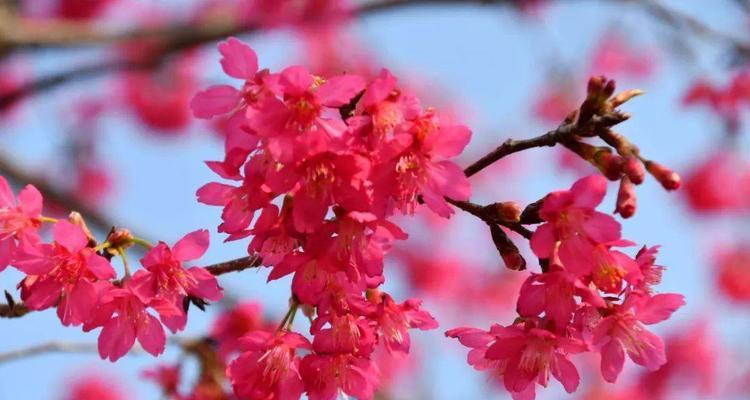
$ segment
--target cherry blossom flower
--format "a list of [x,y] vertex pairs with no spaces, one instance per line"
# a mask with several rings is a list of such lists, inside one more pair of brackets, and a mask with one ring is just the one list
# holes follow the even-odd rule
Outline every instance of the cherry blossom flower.
[[683,296],[675,294],[657,294],[652,296],[640,294],[634,292],[629,294],[624,303],[613,307],[610,315],[605,317],[593,329],[593,343],[599,350],[601,354],[601,373],[606,381],[614,383],[622,370],[624,363],[625,352],[636,363],[643,366],[652,371],[656,370],[666,363],[666,358],[664,344],[661,338],[646,329],[644,325],[655,324],[668,318],[672,313],[685,304]]
[[548,385],[550,373],[561,382],[568,393],[573,393],[578,386],[580,378],[576,368],[568,358],[568,354],[580,353],[586,349],[584,344],[576,340],[559,336],[542,328],[513,325],[506,327],[494,324],[488,333],[474,328],[456,328],[446,332],[446,336],[459,339],[461,343],[473,349],[469,355],[469,363],[479,370],[490,369],[503,377],[504,384],[515,400],[533,399],[535,395],[534,381],[545,387]]
[[82,228],[62,219],[54,225],[53,232],[54,243],[50,244],[32,243],[22,243],[14,263],[17,268],[28,275],[23,282],[22,298],[30,309],[41,310],[57,305],[57,313],[63,325],[79,325],[86,321],[97,304],[97,290],[95,285],[100,281],[115,278],[115,272],[110,263],[88,246],[89,239]]
[[166,344],[166,336],[162,325],[157,318],[147,311],[147,307],[135,293],[126,279],[121,288],[110,284],[102,289],[98,305],[84,325],[84,331],[89,331],[98,327],[102,327],[98,340],[98,350],[101,357],[114,362],[129,352],[137,339],[144,350],[156,357],[163,352]]
[[169,316],[175,309],[182,310],[183,300],[188,296],[211,301],[217,301],[224,297],[215,277],[201,267],[184,268],[183,263],[200,258],[208,248],[209,242],[209,236],[207,230],[199,230],[187,234],[170,249],[164,242],[160,242],[140,260],[145,269],[139,270],[134,275],[131,282],[132,291],[139,297],[144,304],[152,304],[159,310],[167,309],[170,311],[160,313],[162,320],[173,332],[184,328],[187,314],[183,311],[175,317]]

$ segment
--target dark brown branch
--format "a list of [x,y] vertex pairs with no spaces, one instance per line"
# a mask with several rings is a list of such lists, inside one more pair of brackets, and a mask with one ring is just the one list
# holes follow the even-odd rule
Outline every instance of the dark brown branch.
[[487,208],[477,204],[465,201],[458,201],[446,198],[448,202],[458,208],[475,216],[481,220],[489,224],[495,224],[503,226],[517,233],[526,239],[530,239],[533,232],[518,223],[509,222],[499,219],[496,214],[489,212]]
[[30,312],[30,311],[26,306],[21,303],[17,303],[12,305],[8,304],[0,304],[0,318],[18,318],[23,316]]
[[238,272],[250,268],[259,267],[262,263],[262,259],[256,255],[254,256],[249,256],[215,264],[205,267],[210,273],[216,276],[231,272]]
[[465,176],[470,177],[510,154],[537,147],[552,147],[559,143],[562,143],[576,135],[586,135],[597,130],[614,126],[624,121],[628,118],[627,114],[614,112],[603,116],[594,116],[587,123],[580,125],[575,122],[566,122],[562,124],[555,129],[544,134],[530,139],[524,139],[520,140],[508,139],[495,149],[464,169]]

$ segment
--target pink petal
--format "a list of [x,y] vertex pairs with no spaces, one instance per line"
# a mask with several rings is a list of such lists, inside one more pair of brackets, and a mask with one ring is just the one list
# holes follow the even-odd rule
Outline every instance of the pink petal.
[[258,60],[255,51],[243,42],[233,37],[231,37],[217,46],[222,55],[221,64],[223,69],[226,74],[232,77],[245,80],[253,79],[258,69]]
[[534,232],[530,240],[530,246],[534,254],[538,257],[547,259],[551,257],[556,241],[555,229],[553,225],[549,223],[545,223],[537,228]]
[[654,324],[666,320],[677,310],[681,307],[686,304],[683,296],[679,294],[658,294],[649,298],[642,304],[638,308],[636,314],[636,318],[645,324]]
[[4,177],[0,176],[0,208],[14,208],[16,204],[16,200],[12,190],[9,185],[7,181]]
[[143,349],[156,357],[164,351],[166,340],[165,332],[160,322],[152,315],[145,313],[145,318],[142,317],[137,328],[137,338]]
[[183,261],[188,261],[200,258],[207,250],[209,246],[209,235],[208,231],[204,229],[201,229],[187,234],[174,245],[172,249],[172,253],[176,259]]
[[362,104],[366,107],[370,107],[385,100],[393,91],[396,87],[396,78],[386,69],[382,69],[377,77],[370,84],[367,89],[361,100]]
[[602,202],[607,190],[607,179],[600,175],[592,175],[580,179],[573,184],[570,191],[573,197],[574,206],[593,209]]
[[594,212],[588,220],[583,225],[583,229],[590,239],[597,243],[605,243],[617,241],[621,236],[621,225],[612,216],[598,212]]
[[116,277],[116,273],[113,268],[109,261],[107,261],[104,257],[100,256],[92,251],[86,259],[86,265],[89,270],[99,279],[105,280],[108,279],[112,279]]
[[615,383],[624,366],[624,350],[621,343],[617,340],[612,339],[601,349],[601,361],[600,368],[602,376],[606,382]]
[[76,252],[86,247],[89,240],[83,230],[78,226],[71,223],[66,220],[60,220],[54,225],[53,232],[54,240],[71,252]]
[[28,216],[34,218],[41,216],[43,205],[43,198],[41,193],[32,185],[27,185],[19,192],[18,201],[20,209]]
[[428,136],[425,145],[432,148],[432,153],[444,158],[449,158],[457,156],[462,152],[471,139],[472,133],[470,129],[463,125],[453,125],[451,126],[441,127],[435,134]]
[[435,168],[431,169],[430,175],[437,187],[441,190],[442,194],[454,200],[465,201],[470,199],[471,195],[471,186],[467,178],[460,167],[451,161],[442,161],[435,164]]
[[81,279],[65,297],[58,306],[58,316],[60,317],[62,324],[66,326],[71,325],[75,326],[82,324],[85,320],[89,318],[94,308],[96,307],[98,298],[97,292],[93,284],[85,279]]
[[211,301],[220,301],[223,297],[223,293],[221,288],[218,284],[217,278],[203,268],[199,267],[192,267],[187,270],[187,273],[191,275],[197,281],[196,285],[190,291],[190,295]]
[[286,93],[295,96],[301,95],[310,89],[313,83],[313,77],[304,67],[298,66],[292,66],[286,68],[281,72],[280,83]]
[[145,269],[137,270],[130,281],[130,289],[138,298],[142,303],[147,304],[157,296],[157,283],[155,275],[151,272]]
[[231,112],[240,104],[241,95],[239,91],[233,87],[228,85],[212,86],[205,90],[198,92],[193,98],[190,103],[190,107],[193,113],[196,118],[207,119],[226,114]]
[[321,86],[317,89],[316,94],[321,104],[331,107],[340,107],[347,104],[359,93],[365,88],[366,82],[361,76],[355,75],[341,75],[329,79]]
[[594,263],[593,256],[594,246],[585,238],[579,235],[574,235],[562,241],[559,248],[559,257],[565,269],[578,276],[581,277],[591,273]]
[[118,316],[109,320],[104,326],[99,336],[98,343],[98,348],[100,356],[104,359],[109,359],[113,362],[125,355],[132,347],[135,341],[135,327],[124,317]]
[[555,354],[555,363],[553,364],[552,373],[555,378],[562,383],[565,389],[569,393],[574,393],[580,382],[580,376],[574,364],[566,357],[560,354]]
[[58,282],[53,278],[47,278],[36,282],[29,290],[30,294],[24,300],[25,304],[32,310],[42,310],[54,306],[58,301],[62,293],[62,288]]
[[229,202],[233,194],[235,187],[215,182],[211,182],[199,188],[196,194],[198,202],[208,205],[219,206],[223,206]]

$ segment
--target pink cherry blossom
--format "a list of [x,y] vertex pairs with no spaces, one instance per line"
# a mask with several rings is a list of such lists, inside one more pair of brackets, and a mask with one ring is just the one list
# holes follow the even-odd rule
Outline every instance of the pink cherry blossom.
[[620,240],[620,224],[610,216],[594,210],[600,204],[606,192],[606,179],[599,175],[593,175],[576,181],[570,190],[550,193],[545,199],[539,214],[541,218],[547,222],[537,228],[530,241],[534,254],[541,258],[551,258],[554,252],[558,252],[560,260],[567,270],[583,276],[594,269],[595,245]]
[[142,302],[139,296],[134,293],[127,280],[121,288],[110,285],[104,289],[99,301],[99,305],[94,311],[84,326],[84,330],[88,331],[102,326],[98,341],[98,350],[101,357],[114,362],[129,352],[137,339],[144,350],[156,357],[163,352],[166,344],[166,338],[163,326],[157,318],[147,311],[147,305]]
[[[428,111],[412,121],[408,121],[399,126],[395,137],[384,156],[388,159],[387,168],[382,168],[380,174],[373,179],[379,192],[388,193],[399,209],[406,214],[414,213],[420,194],[428,207],[437,214],[443,217],[449,217],[454,211],[444,198],[447,197],[456,200],[468,200],[471,195],[471,187],[462,170],[454,163],[448,159],[459,155],[470,140],[471,131],[463,125],[450,125],[443,123],[438,115]],[[393,154],[392,158],[386,155]]]
[[551,332],[541,328],[515,325],[504,327],[495,324],[488,333],[474,328],[458,328],[447,331],[446,336],[456,338],[464,345],[473,349],[469,355],[469,363],[481,370],[491,369],[497,374],[502,376],[505,387],[515,400],[533,399],[535,395],[534,381],[545,387],[548,385],[550,373],[561,382],[568,393],[573,393],[578,386],[580,378],[577,370],[567,356],[584,351],[586,345],[576,340],[558,336]]
[[188,296],[211,301],[217,301],[224,297],[215,277],[201,267],[192,267],[187,269],[183,266],[184,262],[200,258],[208,248],[209,242],[209,233],[205,230],[199,230],[187,234],[170,249],[165,243],[161,242],[154,247],[140,260],[145,269],[137,271],[133,277],[131,283],[132,291],[146,304],[153,303],[160,311],[166,307],[170,312],[160,312],[163,322],[173,331],[183,329],[186,322],[186,315],[184,311],[176,316],[167,316],[175,309],[181,309],[183,300]]
[[384,341],[386,349],[390,352],[399,352],[405,355],[409,353],[410,343],[409,329],[417,328],[423,330],[437,329],[438,325],[437,321],[427,312],[420,309],[421,301],[416,299],[410,299],[401,304],[396,304],[389,295],[384,294],[376,312],[374,317],[378,324],[380,331],[382,340]]
[[625,352],[636,363],[643,366],[652,371],[656,370],[666,363],[666,358],[664,344],[661,338],[647,330],[644,326],[660,322],[670,317],[672,313],[685,304],[683,296],[674,294],[659,294],[652,296],[634,292],[629,294],[624,303],[613,307],[611,314],[602,319],[593,329],[593,343],[599,350],[601,354],[601,374],[607,382],[615,382],[623,368]]
[[21,294],[28,307],[35,310],[42,310],[57,305],[57,313],[63,325],[80,325],[89,317],[97,303],[97,291],[95,284],[99,281],[115,278],[115,271],[109,262],[88,246],[89,239],[81,228],[63,220],[56,223],[53,229],[54,243],[46,244],[24,242],[19,249],[15,264],[18,269],[29,275],[24,281],[25,290]]

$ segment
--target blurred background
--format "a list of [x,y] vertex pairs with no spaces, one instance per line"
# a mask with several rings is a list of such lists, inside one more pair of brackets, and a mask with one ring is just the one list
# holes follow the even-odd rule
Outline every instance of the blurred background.
[[[216,178],[202,162],[223,157],[222,126],[193,119],[188,106],[193,93],[213,83],[233,83],[221,71],[215,45],[225,31],[210,39],[212,21],[225,21],[228,15],[264,22],[250,33],[239,28],[237,34],[257,51],[261,67],[277,70],[297,62],[324,76],[342,70],[370,75],[385,66],[422,97],[423,105],[449,111],[472,128],[474,137],[459,163],[464,167],[507,138],[533,137],[553,128],[584,99],[587,76],[603,73],[617,81],[619,89],[641,88],[647,93],[623,107],[633,116],[617,130],[639,146],[643,154],[680,172],[684,188],[668,194],[653,179],[638,188],[638,212],[623,224],[624,237],[642,244],[662,246],[657,263],[667,267],[660,291],[685,293],[688,305],[656,329],[668,342],[668,354],[683,364],[664,371],[649,398],[688,399],[742,399],[750,397],[750,236],[749,232],[750,176],[746,114],[750,100],[750,79],[744,72],[750,52],[749,3],[729,0],[497,1],[390,1],[389,7],[374,7],[375,2],[318,1],[313,10],[345,6],[367,12],[337,15],[334,23],[323,23],[312,13],[283,18],[269,10],[282,1],[180,0],[1,1],[0,28],[0,172],[19,188],[27,177],[42,181],[80,207],[147,238],[171,243],[198,227],[210,229],[212,246],[200,263],[209,264],[246,255],[246,241],[225,243],[216,230],[222,210],[196,203],[195,189]],[[410,359],[388,368],[387,399],[480,399],[508,397],[504,389],[466,363],[466,349],[442,335],[447,328],[513,322],[516,293],[527,272],[505,271],[483,223],[460,213],[446,223],[425,214],[404,224],[411,237],[386,258],[386,289],[399,299],[421,297],[440,323],[440,329],[411,334],[415,343]],[[81,377],[96,375],[131,399],[160,399],[160,387],[143,379],[143,371],[185,356],[173,345],[159,360],[139,353],[110,364],[92,351],[47,354],[0,363],[0,399],[63,399]],[[595,171],[556,148],[542,148],[515,155],[472,178],[476,203],[514,200],[524,205]],[[0,353],[51,341],[95,344],[96,334],[62,326],[52,310],[0,321]],[[257,303],[269,321],[279,321],[287,308],[289,280],[266,283],[266,268],[222,276],[220,282],[232,300]],[[654,380],[629,361],[617,385],[604,385],[596,374],[598,359],[578,361],[584,382],[575,395],[567,395],[556,381],[537,398],[617,399]],[[194,34],[210,33],[198,43],[172,43],[168,53],[146,41],[107,40],[103,43],[74,30],[84,26],[95,31],[118,32],[178,26],[195,26]],[[192,313],[182,338],[199,337],[207,333],[225,304]],[[14,293],[21,274],[11,268],[0,274],[0,288]],[[198,375],[198,361],[187,357],[183,385]],[[617,185],[613,184],[602,208],[614,207]],[[530,253],[526,242],[518,240],[521,250]],[[72,35],[50,35],[54,28]]]

